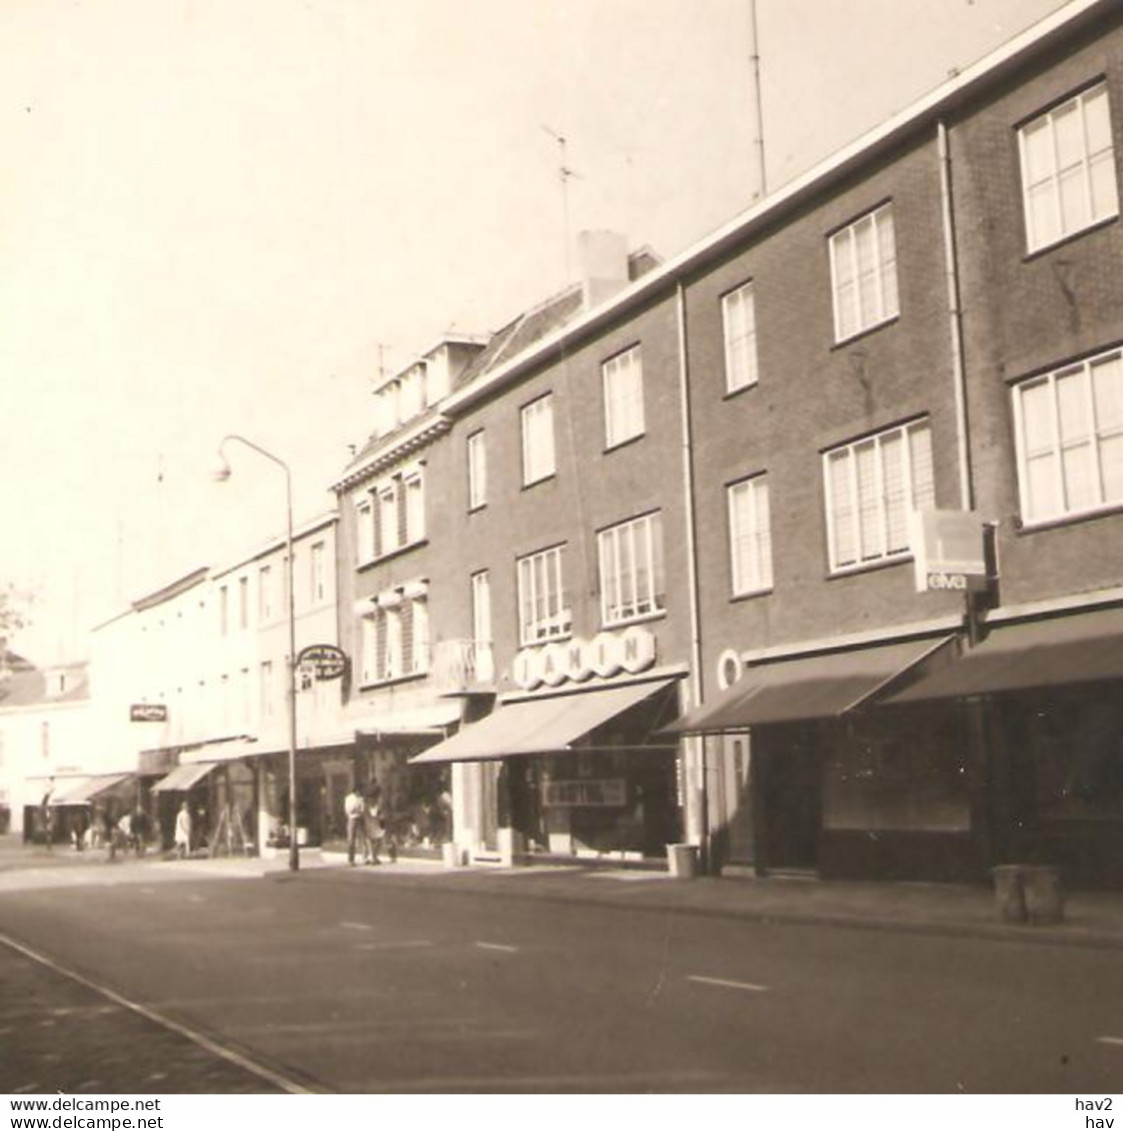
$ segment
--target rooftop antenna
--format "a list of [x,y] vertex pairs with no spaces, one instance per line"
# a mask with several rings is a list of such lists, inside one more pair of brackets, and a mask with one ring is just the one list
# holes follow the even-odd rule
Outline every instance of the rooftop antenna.
[[752,199],[758,200],[764,197],[767,193],[764,142],[760,63],[756,0],[749,0],[750,30],[750,52],[749,57],[753,88],[754,114],[754,137],[753,141],[757,176],[757,190]]
[[567,160],[567,139],[548,125],[543,125],[542,129],[557,141],[559,153],[558,173],[562,188],[564,255],[564,280],[567,284],[570,279],[570,234],[568,192],[568,182],[572,178],[581,176],[575,170],[569,167]]

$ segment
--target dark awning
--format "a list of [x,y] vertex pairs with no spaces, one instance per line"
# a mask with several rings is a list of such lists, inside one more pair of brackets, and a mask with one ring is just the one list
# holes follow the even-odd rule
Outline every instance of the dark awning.
[[779,723],[841,716],[872,698],[898,677],[954,639],[950,636],[939,639],[894,643],[751,666],[740,681],[708,703],[704,703],[665,729],[668,734],[709,733],[744,729],[756,725]]
[[480,721],[463,727],[456,735],[410,759],[411,764],[496,760],[511,756],[563,751],[598,727],[631,707],[669,687],[673,681],[663,680],[593,690],[507,704]]
[[119,774],[95,776],[64,783],[51,796],[47,804],[58,807],[65,806],[88,805],[102,795],[132,780],[135,776],[127,772]]
[[186,792],[221,764],[217,762],[201,762],[182,765],[178,767],[152,787],[152,792]]
[[993,627],[988,637],[946,668],[925,675],[913,685],[885,700],[894,703],[963,697],[1123,678],[1123,609],[1116,608]]

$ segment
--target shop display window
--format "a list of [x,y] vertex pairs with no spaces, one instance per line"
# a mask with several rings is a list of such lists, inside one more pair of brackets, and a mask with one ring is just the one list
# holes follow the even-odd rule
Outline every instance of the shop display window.
[[831,830],[876,830],[912,832],[966,832],[971,827],[966,735],[956,711],[940,709],[922,713],[913,709],[907,714],[887,713],[887,717],[837,725],[825,764],[823,808],[824,827]]

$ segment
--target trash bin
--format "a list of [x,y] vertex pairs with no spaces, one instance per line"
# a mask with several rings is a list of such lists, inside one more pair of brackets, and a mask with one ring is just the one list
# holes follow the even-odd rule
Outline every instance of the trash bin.
[[1024,866],[1015,864],[997,866],[992,869],[998,914],[1000,919],[1005,922],[1025,923],[1028,919],[1025,890],[1023,884]]
[[1058,867],[1045,865],[1031,865],[1024,868],[1022,880],[1025,908],[1029,921],[1036,926],[1061,922],[1063,918],[1064,908],[1064,899]]
[[697,847],[689,844],[668,844],[667,853],[669,871],[672,876],[679,879],[691,879],[697,875]]

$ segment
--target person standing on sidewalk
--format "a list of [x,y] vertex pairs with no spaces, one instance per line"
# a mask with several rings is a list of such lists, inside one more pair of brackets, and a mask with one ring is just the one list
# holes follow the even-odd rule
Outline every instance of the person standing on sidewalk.
[[365,803],[365,835],[367,843],[367,855],[364,863],[371,864],[381,864],[378,851],[383,835],[381,800],[381,792],[377,784],[372,784],[368,793]]
[[190,855],[192,827],[191,815],[188,803],[185,799],[181,804],[176,819],[174,835],[174,843],[176,855],[179,859],[184,859]]
[[[365,806],[364,798],[355,785],[344,799],[344,808],[347,830],[348,864],[354,866],[356,852],[360,839],[366,842],[365,820],[364,822]],[[369,841],[364,845],[366,857],[369,857]]]

